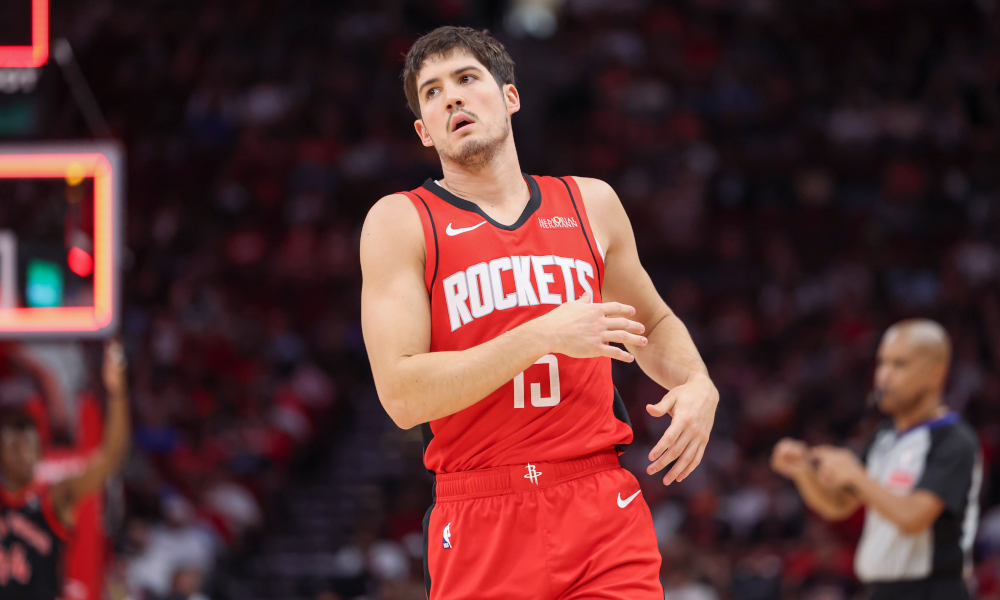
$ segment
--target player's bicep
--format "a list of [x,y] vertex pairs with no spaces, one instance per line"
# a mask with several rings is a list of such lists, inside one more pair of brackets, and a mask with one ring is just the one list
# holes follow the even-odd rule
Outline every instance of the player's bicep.
[[361,237],[362,295],[362,330],[376,385],[382,398],[391,398],[394,394],[397,366],[405,357],[427,352],[430,344],[430,311],[428,294],[424,281],[424,255],[422,227],[416,209],[405,196],[391,196],[381,200],[370,212],[364,226]]

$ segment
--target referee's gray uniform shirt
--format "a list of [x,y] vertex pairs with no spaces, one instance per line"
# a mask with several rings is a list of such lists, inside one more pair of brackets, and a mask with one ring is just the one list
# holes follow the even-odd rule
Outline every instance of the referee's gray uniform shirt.
[[891,420],[884,422],[872,439],[865,458],[868,475],[894,494],[905,495],[916,489],[927,489],[945,502],[944,511],[929,529],[913,535],[903,534],[897,526],[874,510],[868,509],[855,558],[855,573],[865,583],[910,581],[928,579],[960,579],[971,570],[971,551],[979,516],[978,496],[982,479],[982,466],[975,432],[954,413],[948,414],[897,433]]

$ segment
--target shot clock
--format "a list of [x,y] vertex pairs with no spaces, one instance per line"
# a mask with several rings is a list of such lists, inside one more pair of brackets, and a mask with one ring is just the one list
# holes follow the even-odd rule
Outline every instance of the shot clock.
[[118,323],[119,269],[124,201],[123,152],[114,142],[80,142],[76,143],[0,145],[0,339],[42,337],[100,338],[114,334]]

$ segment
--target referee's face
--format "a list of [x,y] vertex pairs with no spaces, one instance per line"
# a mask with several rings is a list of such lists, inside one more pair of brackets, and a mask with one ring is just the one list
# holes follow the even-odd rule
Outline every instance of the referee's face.
[[875,376],[875,386],[881,395],[878,405],[882,412],[891,415],[905,413],[913,409],[931,394],[939,395],[944,382],[944,367],[930,352],[909,340],[907,335],[890,335],[883,339],[879,348]]

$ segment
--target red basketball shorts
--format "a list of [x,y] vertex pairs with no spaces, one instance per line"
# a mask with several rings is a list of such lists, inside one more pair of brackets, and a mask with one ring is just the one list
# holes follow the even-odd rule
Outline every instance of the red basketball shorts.
[[435,499],[425,518],[425,582],[430,600],[597,600],[663,600],[664,594],[658,577],[661,562],[651,516],[635,477],[620,467],[616,451],[608,450],[570,461],[519,465],[436,476]]

